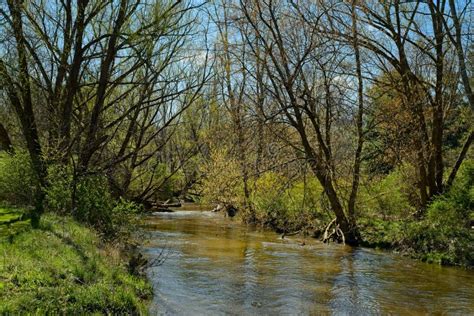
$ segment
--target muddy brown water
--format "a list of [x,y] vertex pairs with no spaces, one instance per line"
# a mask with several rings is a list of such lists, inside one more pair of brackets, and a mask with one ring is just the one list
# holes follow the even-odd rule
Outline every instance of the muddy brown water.
[[150,309],[152,315],[314,315],[322,314],[347,315],[395,314],[400,315],[437,314],[458,315],[474,315],[474,272],[422,263],[399,255],[362,248],[353,248],[340,245],[328,245],[306,238],[304,246],[300,237],[282,239],[274,232],[250,228],[213,212],[192,210],[188,211],[179,210],[172,213],[162,213],[151,216],[146,220],[145,228],[150,234],[150,239],[144,249],[151,260],[164,256],[165,260],[161,265],[150,268],[147,273],[153,285],[155,294]]

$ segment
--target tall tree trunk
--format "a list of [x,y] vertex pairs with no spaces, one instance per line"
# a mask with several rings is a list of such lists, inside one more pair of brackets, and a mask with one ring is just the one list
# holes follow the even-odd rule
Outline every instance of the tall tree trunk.
[[458,59],[459,66],[459,70],[463,84],[471,109],[474,109],[474,95],[470,83],[470,79],[468,74],[467,69],[464,50],[462,46],[462,31],[461,26],[457,12],[456,6],[454,0],[449,0],[450,7],[451,13],[455,30],[455,38],[451,38],[452,42],[455,47]]
[[45,195],[46,180],[47,172],[44,160],[37,127],[33,109],[28,67],[26,41],[24,36],[22,18],[23,1],[19,0],[8,0],[7,2],[12,18],[12,23],[18,57],[18,62],[19,70],[18,74],[21,97],[16,94],[13,82],[8,75],[5,65],[0,60],[0,73],[3,73],[4,80],[6,79],[8,86],[7,88],[10,100],[20,120],[27,146],[34,170],[38,179],[39,185],[36,194],[36,206],[35,210],[32,214],[32,225],[37,228],[43,209],[43,202]]
[[[474,94],[470,82],[470,78],[467,71],[466,58],[462,44],[462,33],[461,24],[457,12],[456,5],[454,0],[449,0],[450,9],[455,31],[455,36],[449,35],[450,39],[456,50],[461,78],[465,91],[471,110],[474,110]],[[454,181],[458,171],[474,139],[474,132],[471,125],[471,130],[469,135],[448,178],[445,189],[450,187]]]
[[434,172],[435,188],[430,193],[430,198],[442,192],[443,188],[443,177],[444,171],[442,142],[443,138],[444,122],[443,104],[444,68],[444,54],[443,45],[445,36],[443,32],[443,21],[444,3],[442,7],[439,1],[436,3],[432,2],[429,4],[430,8],[435,39],[435,50],[436,54],[435,67],[436,71],[435,94],[435,103],[432,110],[433,122],[431,139],[433,147],[433,151],[430,158],[430,165],[432,165],[432,172]]
[[[71,130],[74,97],[78,90],[79,79],[81,67],[83,60],[83,42],[85,26],[85,12],[88,1],[78,0],[78,6],[75,27],[75,34],[74,53],[68,76],[66,85],[65,98],[61,108],[62,110],[60,116],[60,149],[64,151],[64,156],[67,157],[70,144]],[[62,87],[56,86],[56,97],[59,97]],[[62,84],[62,80],[57,83],[58,85]]]
[[360,52],[358,42],[357,17],[356,13],[355,0],[353,0],[351,9],[352,17],[352,25],[353,47],[355,53],[356,69],[358,84],[357,94],[358,100],[358,111],[356,120],[357,132],[357,147],[355,152],[354,161],[353,174],[352,187],[348,204],[348,215],[352,225],[355,226],[356,219],[355,218],[355,207],[360,179],[361,156],[364,139],[363,130],[364,100],[363,91],[363,79],[362,74]]
[[250,200],[250,194],[248,168],[246,162],[246,153],[245,138],[242,120],[242,106],[241,97],[234,90],[231,79],[231,69],[232,65],[229,47],[228,24],[227,7],[224,5],[223,12],[224,17],[223,28],[219,26],[219,31],[222,38],[223,50],[224,58],[223,56],[225,79],[225,84],[228,94],[230,112],[234,128],[237,138],[237,155],[240,167],[240,171],[242,175],[244,194],[244,205],[246,209],[251,209]]
[[9,153],[13,153],[13,146],[10,138],[8,132],[2,123],[0,123],[0,151],[3,150],[7,151]]
[[81,154],[80,165],[81,172],[85,172],[94,153],[100,146],[102,139],[98,136],[100,119],[106,98],[107,87],[108,87],[112,69],[117,52],[117,41],[124,23],[126,19],[127,13],[128,0],[121,0],[117,17],[114,23],[113,29],[108,42],[105,56],[101,62],[99,79],[95,101],[87,131],[83,149]]
[[452,185],[454,181],[458,171],[463,161],[464,160],[471,145],[474,140],[474,132],[471,131],[461,151],[453,168],[449,176],[445,187],[448,188]]
[[336,221],[343,233],[345,238],[345,242],[350,245],[358,245],[359,239],[357,228],[346,215],[342,204],[334,187],[333,180],[331,174],[330,165],[323,165],[322,161],[323,161],[322,157],[318,155],[311,146],[303,124],[301,118],[297,115],[298,124],[297,129],[301,139],[311,170],[321,184],[328,199],[332,210],[336,217]]

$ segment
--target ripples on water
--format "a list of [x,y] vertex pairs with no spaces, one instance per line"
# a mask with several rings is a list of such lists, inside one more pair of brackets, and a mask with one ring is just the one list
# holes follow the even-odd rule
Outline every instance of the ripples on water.
[[255,315],[368,314],[443,314],[474,315],[474,272],[425,264],[387,253],[360,248],[352,248],[339,245],[325,245],[313,240],[306,240],[303,247],[299,238],[281,240],[274,232],[252,230],[213,212],[178,211],[173,213],[158,213],[147,220],[146,228],[150,233],[150,240],[145,249],[151,258],[158,256],[164,248],[167,258],[161,266],[150,268],[148,274],[156,291],[150,313],[161,315]]

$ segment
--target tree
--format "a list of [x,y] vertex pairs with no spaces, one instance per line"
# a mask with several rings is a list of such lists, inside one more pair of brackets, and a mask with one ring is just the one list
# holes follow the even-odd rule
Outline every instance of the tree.
[[[136,169],[150,161],[163,146],[158,141],[163,133],[199,96],[202,88],[209,77],[206,53],[187,53],[194,28],[197,24],[196,10],[201,4],[194,2],[142,1],[135,0],[107,1],[54,1],[47,4],[42,1],[25,2],[13,0],[0,9],[0,15],[6,22],[1,25],[1,30],[14,35],[1,42],[0,81],[19,119],[33,165],[40,181],[37,208],[40,214],[48,176],[47,167],[56,163],[73,166],[73,188],[85,177],[95,174],[107,175],[111,184],[117,184],[119,194],[126,194]],[[6,48],[12,44],[16,46],[16,57]],[[125,168],[124,178],[115,177]],[[76,199],[72,196],[72,209]]]

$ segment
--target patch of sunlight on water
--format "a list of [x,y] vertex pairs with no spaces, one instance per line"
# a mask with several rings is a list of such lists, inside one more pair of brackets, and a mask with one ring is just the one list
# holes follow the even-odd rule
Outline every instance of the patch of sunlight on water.
[[151,258],[158,256],[164,248],[167,258],[161,266],[150,268],[148,274],[153,283],[155,294],[150,312],[155,315],[284,315],[333,314],[395,314],[412,315],[432,313],[443,314],[474,315],[474,272],[426,264],[388,253],[361,248],[354,248],[337,245],[326,245],[314,240],[306,240],[303,247],[299,238],[281,239],[274,232],[254,230],[213,212],[185,210],[172,213],[162,213],[149,217],[145,226],[150,233],[151,238],[145,249]]

